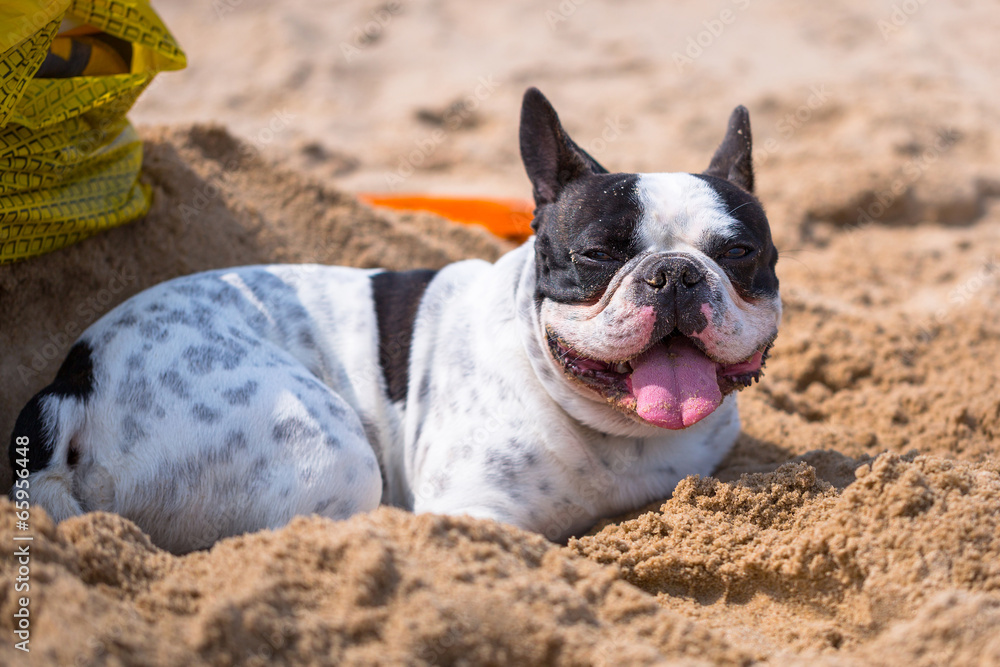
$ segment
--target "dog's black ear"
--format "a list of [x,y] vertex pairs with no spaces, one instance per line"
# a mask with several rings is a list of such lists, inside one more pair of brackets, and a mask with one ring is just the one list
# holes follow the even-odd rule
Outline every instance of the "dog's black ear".
[[520,148],[523,162],[533,187],[534,198],[537,206],[554,202],[567,184],[586,174],[607,173],[607,170],[582,149],[566,134],[553,107],[537,88],[531,87],[525,93],[522,106],[520,126]]
[[752,161],[752,145],[751,130],[748,110],[742,105],[736,107],[731,114],[726,135],[715,153],[705,174],[725,179],[751,193],[754,191],[754,175]]

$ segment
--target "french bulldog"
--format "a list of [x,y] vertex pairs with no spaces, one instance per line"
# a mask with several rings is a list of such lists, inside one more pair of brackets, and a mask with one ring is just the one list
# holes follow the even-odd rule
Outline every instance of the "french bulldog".
[[736,392],[758,378],[779,326],[781,308],[769,222],[754,192],[749,116],[744,106],[733,110],[725,137],[704,173],[610,173],[568,136],[548,100],[534,87],[524,95],[519,144],[536,203],[532,238],[494,263],[467,260],[433,271],[394,272],[313,265],[275,265],[216,270],[170,280],[128,299],[91,326],[74,345],[53,381],[30,400],[16,422],[9,453],[16,480],[11,497],[29,497],[57,520],[100,509],[128,517],[164,549],[179,553],[206,547],[227,536],[283,525],[296,515],[313,513],[340,520],[386,503],[419,512],[463,514],[505,522],[562,541],[604,518],[669,495],[679,480],[690,474],[710,474],[732,446],[740,430]]

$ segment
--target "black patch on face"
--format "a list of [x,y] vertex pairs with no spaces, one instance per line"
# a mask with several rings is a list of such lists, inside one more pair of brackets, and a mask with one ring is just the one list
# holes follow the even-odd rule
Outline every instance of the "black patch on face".
[[568,136],[551,104],[537,89],[528,88],[523,99],[519,137],[522,160],[532,185],[536,208],[532,226],[536,233],[537,302],[547,298],[557,302],[574,303],[593,301],[600,297],[617,271],[638,251],[635,231],[642,214],[637,192],[638,175],[609,172]]
[[638,174],[611,174],[570,138],[548,100],[534,87],[525,92],[521,112],[521,155],[535,198],[535,217],[531,224],[535,232],[535,269],[537,273],[536,303],[546,298],[563,303],[583,303],[596,300],[603,294],[617,271],[638,251],[635,232],[642,213],[636,189]]
[[618,270],[640,250],[636,229],[643,215],[637,194],[638,174],[589,174],[567,185],[557,202],[536,208],[537,235],[535,245],[538,296],[565,303],[592,302],[600,297]]
[[421,299],[429,283],[437,272],[432,270],[415,270],[404,272],[384,272],[376,274],[371,278],[378,332],[379,359],[390,400],[397,401],[405,399],[408,387],[408,369],[414,324]]
[[[636,229],[643,212],[635,192],[639,174],[610,174],[568,136],[550,102],[535,88],[525,92],[521,113],[520,145],[523,162],[532,185],[537,210],[532,225],[536,232],[537,302],[544,298],[563,303],[591,303],[603,294],[616,272],[638,252]],[[753,194],[752,143],[749,112],[741,105],[732,111],[725,136],[704,175],[696,175],[717,191],[731,213],[742,225],[732,238],[707,239],[708,248],[702,249],[724,267],[737,289],[747,298],[777,295],[777,279],[773,271],[777,257],[763,210]],[[722,256],[735,245],[747,249],[746,256]]]
[[641,209],[636,190],[638,174],[611,174],[570,138],[548,100],[534,87],[525,92],[521,112],[521,155],[535,198],[535,217],[531,224],[535,232],[535,269],[537,273],[536,303],[546,298],[563,303],[583,303],[596,300],[604,293],[615,274],[638,251],[635,231],[641,217]]
[[[728,214],[739,223],[734,233],[726,237],[718,236],[706,239],[702,251],[717,262],[726,272],[734,286],[743,298],[775,297],[778,292],[778,281],[775,271],[778,254],[773,244],[766,214],[756,197],[726,180],[712,176],[693,174],[711,186],[722,200]],[[751,250],[745,256],[731,259],[726,257],[727,251],[734,247],[742,247]]]
[[[41,403],[43,399],[49,396],[87,400],[94,392],[94,379],[92,355],[92,349],[88,343],[82,341],[76,343],[71,349],[52,382],[35,395],[22,410],[17,419],[11,438],[8,453],[11,468],[16,475],[21,466],[16,464],[17,460],[27,459],[27,468],[29,472],[36,472],[48,466],[54,449],[57,434],[49,432],[44,423]],[[18,438],[27,438],[27,458],[18,454]]]

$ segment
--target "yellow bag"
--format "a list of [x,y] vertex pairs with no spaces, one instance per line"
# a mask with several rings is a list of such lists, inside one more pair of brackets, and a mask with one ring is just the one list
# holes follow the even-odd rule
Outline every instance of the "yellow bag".
[[52,251],[146,214],[150,206],[151,190],[138,180],[142,157],[142,143],[124,116],[158,71],[183,69],[187,58],[146,0],[4,0],[0,6],[0,240],[0,264]]

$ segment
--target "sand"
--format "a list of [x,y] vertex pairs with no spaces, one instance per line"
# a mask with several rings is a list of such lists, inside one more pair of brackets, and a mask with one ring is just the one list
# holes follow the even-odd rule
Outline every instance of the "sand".
[[[310,261],[393,268],[434,267],[465,257],[495,258],[510,247],[483,231],[424,215],[398,215],[362,206],[350,193],[376,190],[524,197],[530,195],[516,152],[517,102],[525,86],[538,85],[552,99],[573,136],[612,169],[702,170],[734,104],[751,110],[760,190],[779,249],[785,320],[762,382],[740,394],[744,434],[713,477],[685,479],[671,497],[605,522],[563,546],[494,522],[409,514],[388,508],[337,523],[308,516],[276,531],[227,539],[210,550],[178,557],[159,551],[133,524],[112,515],[93,513],[55,526],[36,508],[31,517],[32,664],[649,664],[1000,665],[1000,105],[994,85],[1000,12],[991,3],[732,2],[527,3],[415,2],[344,4],[317,12],[309,2],[178,1],[159,8],[193,62],[187,72],[160,77],[133,112],[146,143],[146,177],[157,195],[147,218],[34,261],[0,267],[0,433],[9,433],[21,405],[50,379],[76,334],[113,305],[163,279],[209,268],[270,261]],[[24,664],[11,635],[17,601],[13,506],[1,500],[0,663]]]

